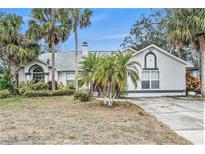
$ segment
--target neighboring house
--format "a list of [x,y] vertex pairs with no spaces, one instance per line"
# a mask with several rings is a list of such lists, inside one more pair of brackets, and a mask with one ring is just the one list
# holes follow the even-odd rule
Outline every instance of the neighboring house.
[[[134,50],[129,48],[123,51],[124,52],[131,50],[136,52],[132,58],[138,62],[141,66],[137,66],[139,72],[140,80],[136,90],[130,79],[128,79],[128,87],[127,91],[128,93],[128,97],[147,96],[164,96],[181,95],[185,95],[186,83],[186,67],[187,63],[184,61],[154,45],[151,45],[139,51]],[[51,56],[50,52],[45,54],[41,54],[38,59],[26,65],[19,68],[17,72],[18,72],[18,78],[19,82],[30,80],[39,81],[41,80],[46,82],[51,80]],[[64,84],[69,83],[73,83],[75,79],[75,68],[74,64],[75,58],[75,52],[65,52],[61,53],[56,53],[56,70],[55,77],[56,81],[61,82]],[[79,52],[79,58],[82,62],[82,58],[88,55],[88,53],[92,53],[95,51],[88,51],[88,46],[86,42],[83,42],[82,52]],[[99,54],[112,54],[112,52],[102,52],[98,51]]]

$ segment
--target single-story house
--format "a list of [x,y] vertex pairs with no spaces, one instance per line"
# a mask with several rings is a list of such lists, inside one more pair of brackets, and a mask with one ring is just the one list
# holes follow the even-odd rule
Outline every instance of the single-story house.
[[[129,48],[122,51],[122,52],[126,52],[130,50],[134,51],[135,53],[131,59],[138,62],[141,66],[137,66],[139,73],[140,79],[138,85],[136,89],[129,78],[127,82],[128,86],[127,93],[128,91],[128,97],[135,97],[142,96],[140,97],[159,96],[166,96],[181,95],[185,95],[186,91],[186,67],[187,63],[181,59],[154,45],[151,45],[139,51],[134,50]],[[18,78],[19,83],[23,81],[29,80],[42,81],[48,82],[51,78],[51,53],[40,54],[37,59],[21,67],[17,70]],[[70,82],[73,83],[75,79],[75,68],[74,64],[75,60],[75,52],[69,51],[71,52],[64,52],[56,53],[56,57],[55,61],[56,63],[55,78],[58,83],[63,82],[61,83],[65,84]],[[114,52],[92,51],[88,51],[88,45],[85,41],[82,47],[82,51],[78,53],[80,61],[90,53],[98,52],[100,54],[112,54]]]
[[[27,81],[31,80],[38,81],[43,81],[47,82],[50,80],[52,80],[52,76],[51,53],[44,53],[39,55],[36,59],[31,62],[26,64],[27,65],[22,66],[17,69],[17,75],[18,83],[20,83],[23,81]],[[67,84],[68,83],[74,83],[75,79],[75,51],[70,51],[66,52],[61,52],[55,53],[55,80],[59,83]],[[111,54],[116,51],[88,51],[88,46],[87,42],[84,42],[82,47],[82,51],[79,51],[78,55],[79,61],[79,62],[90,53],[98,53],[99,55],[106,54]],[[80,68],[80,63],[79,66]]]

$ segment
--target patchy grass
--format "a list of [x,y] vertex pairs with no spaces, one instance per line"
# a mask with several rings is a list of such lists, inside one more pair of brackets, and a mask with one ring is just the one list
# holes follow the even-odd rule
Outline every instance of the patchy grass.
[[9,104],[22,102],[21,101],[25,98],[21,96],[11,96],[13,97],[3,98],[5,99],[0,99],[0,106],[8,105]]
[[94,100],[84,103],[74,100],[72,96],[63,96],[59,97],[51,97],[27,98],[16,100],[16,103],[11,103],[8,105],[0,106],[0,125],[1,123],[0,132],[1,132],[0,139],[0,144],[190,144],[192,143],[176,134],[165,125],[157,121],[155,117],[151,116],[135,105],[130,103],[124,102],[115,103],[113,107],[109,108],[98,101]]

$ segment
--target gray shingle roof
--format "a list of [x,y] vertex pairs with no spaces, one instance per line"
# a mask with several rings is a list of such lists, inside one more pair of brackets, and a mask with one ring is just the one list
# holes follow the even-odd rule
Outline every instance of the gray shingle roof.
[[[71,51],[67,52],[65,52],[55,53],[55,63],[57,71],[73,71],[75,67],[74,64],[75,66],[75,52]],[[45,53],[40,55],[39,54],[38,59],[45,62],[46,64],[48,59],[50,61],[49,65],[51,66],[51,53]],[[116,51],[89,51],[89,53],[96,53],[102,55],[109,55],[115,52]],[[79,57],[79,61],[81,61],[83,57],[82,52],[80,52],[78,53]]]

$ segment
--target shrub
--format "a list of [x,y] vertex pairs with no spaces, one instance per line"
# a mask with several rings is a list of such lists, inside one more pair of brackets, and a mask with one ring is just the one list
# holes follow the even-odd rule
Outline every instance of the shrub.
[[7,90],[0,90],[0,98],[6,98],[10,96],[10,92]]
[[47,84],[45,82],[41,81],[40,81],[36,83],[35,83],[32,81],[24,81],[26,82],[22,82],[19,86],[19,93],[22,94],[23,94],[28,91],[37,91],[42,90],[40,91],[44,90],[47,90],[48,88],[47,89]]
[[35,97],[48,96],[52,96],[53,95],[51,91],[46,90],[44,91],[27,91],[23,94],[27,97]]
[[74,92],[74,99],[77,100],[78,100],[80,96],[80,92]]
[[55,96],[61,96],[68,95],[68,91],[66,90],[56,90],[52,92],[52,95]]
[[72,95],[74,94],[74,90],[56,90],[52,92],[53,94],[53,96],[59,96]]
[[31,89],[36,90],[44,90],[48,89],[47,86],[48,85],[44,82],[43,81],[39,81],[39,82],[33,84],[33,88]]
[[71,84],[67,84],[65,85],[61,83],[58,85],[58,91],[64,91],[68,94],[66,95],[73,95],[75,91],[75,90]]
[[186,75],[186,86],[187,92],[190,91],[198,92],[199,94],[200,90],[200,80],[199,80],[193,76],[189,71]]
[[[52,81],[48,81],[47,84],[49,90],[52,90]],[[56,80],[55,82],[55,89],[56,91],[58,87],[57,82]]]
[[5,70],[7,71],[4,70],[0,77],[0,89],[6,89],[11,93],[9,94],[16,95],[18,94],[18,89],[16,85],[16,82],[13,80],[11,75],[9,71]]
[[75,90],[71,89],[69,90],[68,91],[68,95],[73,95],[75,92]]
[[74,85],[69,83],[65,85],[62,83],[61,82],[58,86],[58,90],[75,90],[75,89]]
[[71,83],[69,83],[65,86],[69,87],[69,89],[75,90],[75,85]]
[[58,90],[69,90],[70,89],[69,86],[65,85],[62,83],[61,82],[58,86]]
[[201,94],[201,89],[199,88],[200,89],[196,89],[195,92],[197,95],[200,94]]
[[77,99],[83,102],[86,102],[90,100],[91,96],[89,91],[87,90],[81,90],[79,91],[74,93],[74,99]]
[[24,82],[25,81],[21,82],[21,84],[19,86],[19,93],[22,94],[23,94],[28,91],[32,91],[33,89],[34,82],[32,81],[26,81]]
[[24,94],[25,96],[30,97],[40,97],[45,96],[49,97],[52,96],[64,96],[73,94],[75,92],[72,90],[57,90],[53,91],[45,90],[36,91],[30,90],[31,91],[26,91]]

